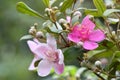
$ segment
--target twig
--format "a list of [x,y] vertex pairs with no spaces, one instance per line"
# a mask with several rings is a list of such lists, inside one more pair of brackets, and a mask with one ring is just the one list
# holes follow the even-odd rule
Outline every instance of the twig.
[[[60,32],[61,39],[62,38],[66,44],[66,46],[70,46],[69,45],[66,40]],[[58,27],[56,23],[57,22],[53,22],[55,25],[58,30]]]
[[102,76],[93,71],[90,67],[87,68],[90,70],[97,76],[102,80],[105,80]]

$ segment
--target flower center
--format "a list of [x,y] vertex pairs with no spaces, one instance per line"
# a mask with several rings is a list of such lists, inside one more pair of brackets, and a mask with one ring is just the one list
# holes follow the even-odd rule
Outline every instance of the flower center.
[[81,41],[84,41],[88,39],[90,31],[87,27],[82,26],[81,28],[80,26],[79,33]]
[[48,60],[54,62],[58,61],[58,54],[55,52],[51,51],[47,51],[46,54],[47,61]]

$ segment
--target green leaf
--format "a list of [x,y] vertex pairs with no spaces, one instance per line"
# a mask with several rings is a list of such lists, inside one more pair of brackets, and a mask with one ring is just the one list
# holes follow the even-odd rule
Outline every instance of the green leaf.
[[93,50],[88,52],[89,61],[95,61],[101,58],[107,57],[107,58],[111,57],[112,53],[111,51],[104,49],[102,50]]
[[74,0],[66,0],[63,2],[63,6],[62,4],[60,11],[63,12],[73,4]]
[[45,5],[45,6],[50,7],[50,0],[42,0]]
[[[117,51],[113,53],[113,56],[111,56],[111,64],[109,66],[109,72],[110,70],[109,74],[111,75],[115,75],[115,72],[119,70],[120,70],[120,51]],[[108,76],[110,78],[114,78],[112,76]]]
[[20,40],[24,40],[33,38],[33,36],[29,35],[25,35],[21,37]]
[[[49,21],[46,21],[43,25],[45,28],[44,29],[47,31],[51,33],[55,33],[55,34],[58,34],[61,33],[63,30],[60,24],[58,22],[56,22],[57,28],[56,27],[55,24],[53,24],[52,22]],[[57,29],[58,28],[58,29]]]
[[116,9],[106,9],[108,10],[104,11],[103,15],[106,16],[108,16],[112,13],[116,12],[120,12],[120,10]]
[[80,57],[82,59],[84,51],[85,50],[79,49],[81,48],[71,46],[71,47],[65,49],[64,54],[63,52],[65,59],[65,64],[71,65],[75,65],[79,66],[79,63],[77,58]]
[[23,2],[18,2],[16,7],[18,11],[24,14],[26,14],[32,16],[41,18],[46,19],[44,17],[34,10],[32,9]]
[[98,17],[99,17],[98,10],[96,9],[86,9],[85,12],[86,16],[88,14]]
[[[114,52],[115,50],[116,52],[116,48],[112,42],[105,40],[104,41],[100,43],[98,48],[95,50],[93,50],[88,52],[88,56],[90,61],[94,61],[99,59],[102,58],[106,58],[110,59]],[[113,52],[113,50],[114,50],[114,51]]]
[[106,9],[106,7],[103,1],[104,0],[93,0],[94,4],[98,10],[98,13],[101,17],[103,14],[103,13]]
[[114,46],[113,42],[112,42],[105,40],[103,41],[100,43],[99,42],[99,47],[95,50],[99,50],[108,49],[112,49]]

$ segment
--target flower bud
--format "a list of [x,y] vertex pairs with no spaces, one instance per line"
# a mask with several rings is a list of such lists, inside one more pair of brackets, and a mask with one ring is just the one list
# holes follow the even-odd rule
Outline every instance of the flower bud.
[[112,35],[115,36],[116,35],[115,31],[112,31]]
[[31,26],[33,27],[30,27],[30,29],[35,29],[35,26]]
[[58,16],[62,13],[60,12],[58,12],[57,11],[56,16]]
[[58,10],[58,7],[56,6],[51,8],[54,10]]
[[108,60],[106,58],[102,58],[101,60],[100,58],[101,65],[102,63],[102,68],[106,68],[104,67],[108,64]]
[[37,27],[38,25],[38,23],[34,23],[34,26]]
[[101,68],[102,63],[100,62],[102,61],[96,61],[95,64],[96,67]]
[[29,29],[29,34],[34,35],[36,33],[36,29],[32,27],[32,28]]
[[60,20],[59,18],[59,23],[62,24],[67,23],[67,21],[65,19],[61,18]]
[[76,13],[75,11],[73,15],[76,16],[82,17],[82,15],[80,11],[76,11]]
[[45,8],[45,12],[48,12],[50,9],[49,8]]
[[103,58],[100,60],[103,66],[103,64],[106,65],[108,64],[108,60],[105,58]]
[[39,31],[36,33],[36,37],[39,38],[43,38],[44,36],[43,32]]
[[49,12],[48,13],[52,11],[52,9],[48,8],[47,9],[46,7],[45,12]]
[[63,4],[63,2],[62,2],[59,4],[60,8]]
[[112,31],[112,35],[116,40],[117,36],[115,31]]
[[83,44],[83,42],[78,42],[77,45],[79,47],[81,47]]

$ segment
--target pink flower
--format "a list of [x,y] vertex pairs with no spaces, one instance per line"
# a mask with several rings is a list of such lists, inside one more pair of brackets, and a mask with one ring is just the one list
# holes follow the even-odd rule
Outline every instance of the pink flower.
[[94,30],[95,25],[90,19],[89,21],[89,16],[86,16],[83,20],[81,24],[79,25],[75,25],[72,30],[72,32],[68,34],[68,38],[69,40],[74,42],[77,43],[83,43],[83,48],[88,50],[92,50],[97,48],[98,47],[98,43],[96,42],[99,42],[105,39],[105,35],[104,35],[103,31],[99,30],[100,29]]
[[[64,70],[64,64],[63,60],[64,62],[64,57],[62,51],[59,49],[57,49],[56,41],[55,38],[48,34],[47,35],[47,43],[41,43],[36,39],[33,40],[35,41],[29,41],[31,40],[27,41],[27,42],[30,49],[33,53],[34,54],[34,58],[29,68],[29,70],[33,70],[37,69],[38,75],[44,77],[42,76],[47,76],[50,72],[52,68],[54,68],[56,73],[59,74],[61,74]],[[40,62],[39,62],[37,67],[35,67],[35,62],[37,61],[40,60]]]

